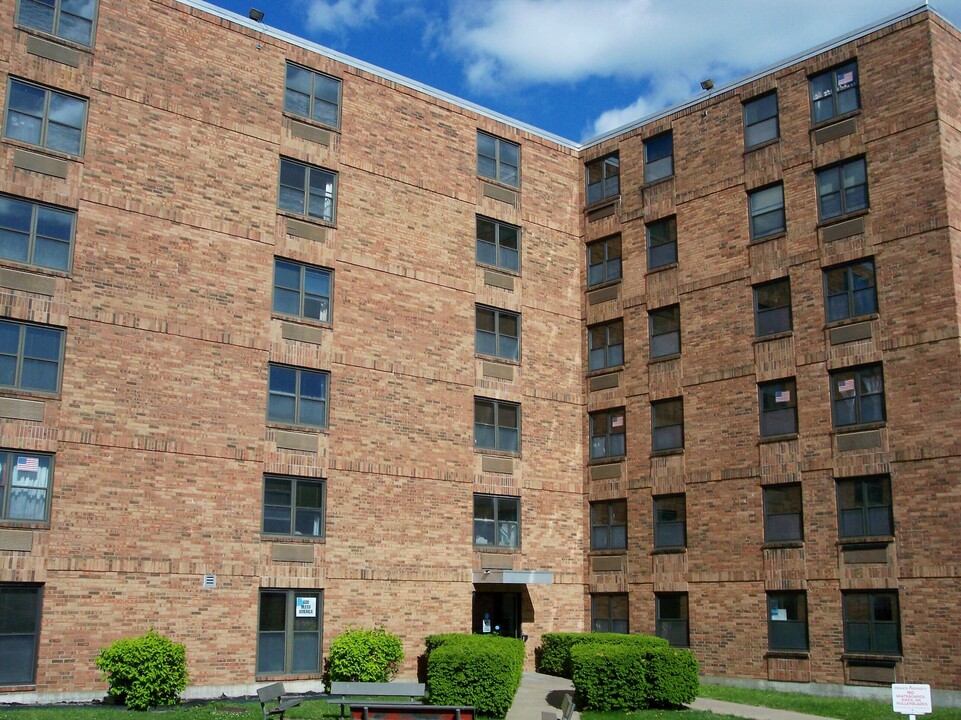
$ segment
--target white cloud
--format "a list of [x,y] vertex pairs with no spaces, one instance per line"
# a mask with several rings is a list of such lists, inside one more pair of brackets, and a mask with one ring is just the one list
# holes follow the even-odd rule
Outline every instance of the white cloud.
[[312,32],[342,32],[358,28],[377,17],[377,0],[310,0],[307,7],[307,29]]

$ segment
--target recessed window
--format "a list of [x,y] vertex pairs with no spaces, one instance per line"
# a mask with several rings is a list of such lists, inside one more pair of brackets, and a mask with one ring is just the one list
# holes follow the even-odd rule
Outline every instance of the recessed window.
[[810,77],[810,87],[813,123],[818,124],[860,109],[858,68],[856,60]]
[[54,393],[60,389],[60,371],[62,359],[64,331],[59,329],[10,321],[0,321],[0,387],[5,387]]
[[666,451],[683,449],[684,445],[683,410],[683,398],[678,398],[656,401],[651,403],[652,421],[652,452]]
[[673,133],[669,131],[644,141],[644,183],[651,183],[674,175],[673,154]]
[[848,591],[843,593],[844,639],[845,651],[853,653],[873,653],[899,655],[901,651],[898,592],[854,592]]
[[806,651],[808,647],[806,593],[802,592],[768,592],[767,597],[768,619],[768,646],[770,650],[795,651]]
[[746,101],[743,106],[744,136],[745,149],[749,149],[777,139],[779,135],[778,110],[777,92],[772,92]]
[[665,639],[674,647],[689,647],[689,614],[688,593],[681,593],[655,593],[656,613],[656,636]]
[[10,78],[8,88],[7,107],[5,119],[4,136],[11,139],[18,140],[43,149],[78,156],[82,155],[87,101],[50,88]]
[[792,331],[792,320],[790,282],[788,278],[784,278],[754,286],[755,330],[757,337]]
[[520,444],[520,406],[516,404],[484,398],[475,398],[474,407],[474,442],[475,448],[515,453],[519,452]]
[[839,538],[844,539],[893,535],[893,519],[890,480],[888,476],[871,477],[837,480]]
[[877,312],[876,282],[874,260],[869,258],[826,269],[824,275],[827,321],[830,322],[863,316]]
[[329,377],[327,372],[270,364],[269,371],[268,421],[286,423],[322,428],[327,426],[327,412]]
[[334,172],[281,157],[280,176],[280,184],[278,206],[282,210],[312,219],[333,222],[335,217],[336,185],[337,176]]
[[819,216],[820,220],[824,221],[868,208],[869,204],[865,159],[862,157],[825,168],[817,171],[817,185]]
[[332,273],[328,270],[278,258],[275,259],[274,278],[273,311],[277,313],[324,322],[330,322],[330,306]]
[[624,362],[624,341],[623,320],[617,320],[611,322],[592,326],[588,328],[589,366],[589,371],[621,366]]
[[802,489],[799,483],[768,486],[763,488],[764,521],[765,542],[795,542],[803,540]]
[[512,186],[519,186],[520,148],[518,144],[478,131],[477,136],[477,162],[479,175]]
[[681,350],[680,317],[679,304],[654,310],[649,313],[650,337],[650,357],[655,358],[679,354]]
[[783,186],[781,183],[749,193],[750,233],[752,240],[758,240],[785,232],[786,226],[783,190]]
[[271,534],[320,538],[324,536],[325,496],[325,485],[323,480],[273,475],[266,475],[264,481],[263,518],[262,530],[266,534]]
[[590,425],[590,459],[596,459],[621,457],[626,455],[625,412],[623,408],[609,411],[596,412],[589,415]]
[[798,432],[797,419],[797,401],[795,380],[791,378],[758,384],[759,401],[760,437],[768,437],[793,434]]
[[518,314],[498,309],[481,306],[477,306],[475,310],[475,349],[477,353],[515,361],[519,359],[520,318]]
[[520,228],[493,220],[478,217],[476,221],[476,261],[480,263],[512,271],[519,272],[520,252],[519,248]]
[[341,89],[341,80],[297,65],[287,63],[286,70],[284,108],[286,112],[335,128],[339,126]]
[[676,216],[672,216],[647,224],[646,228],[647,249],[648,257],[648,269],[654,269],[676,263],[678,258],[677,243]]
[[75,231],[76,212],[21,199],[0,196],[0,258],[33,266],[69,272],[71,265],[73,240]]
[[49,518],[50,493],[52,482],[53,456],[20,451],[1,451],[0,456],[0,520],[11,521],[46,522]]
[[0,665],[0,686],[25,685],[33,685],[35,681],[38,639],[41,621],[42,586],[22,584],[8,584],[0,584],[0,658],[4,658]]
[[520,499],[517,497],[474,494],[474,545],[481,546],[515,548],[519,547],[520,531]]
[[629,633],[629,602],[627,593],[616,593],[614,594],[591,594],[592,632],[598,632]]
[[65,40],[89,47],[92,43],[98,0],[19,0],[16,24],[40,30]]
[[591,550],[625,549],[627,544],[627,504],[625,499],[592,503],[590,507],[591,521]]
[[835,371],[831,373],[832,406],[834,427],[844,427],[883,422],[886,416],[882,366],[878,364]]
[[262,674],[294,674],[319,673],[321,669],[321,653],[323,602],[323,592],[318,590],[298,590],[260,589],[257,659],[256,672]]
[[683,548],[686,544],[686,519],[685,494],[654,497],[654,548]]
[[622,263],[621,254],[621,236],[617,235],[587,245],[588,287],[610,282],[621,280]]
[[586,201],[588,206],[608,199],[617,197],[620,193],[619,176],[619,153],[609,155],[587,163],[585,167],[586,181]]

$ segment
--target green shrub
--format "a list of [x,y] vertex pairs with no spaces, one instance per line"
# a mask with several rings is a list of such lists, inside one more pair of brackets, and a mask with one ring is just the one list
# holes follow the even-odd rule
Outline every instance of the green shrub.
[[572,679],[571,650],[575,645],[604,643],[644,648],[653,647],[669,647],[668,641],[654,636],[613,633],[547,633],[542,636],[540,651],[537,655],[538,672]]
[[95,662],[97,667],[109,683],[109,694],[116,697],[128,707],[137,710],[145,710],[151,707],[173,705],[180,702],[179,694],[186,688],[188,677],[184,645],[170,641],[152,628],[142,636],[122,639],[101,650]]
[[476,715],[503,718],[511,706],[521,680],[526,649],[522,640],[488,635],[457,635],[447,634],[428,637],[427,666],[427,691],[429,703],[439,705],[474,706]]
[[373,629],[349,629],[341,634],[332,641],[326,664],[326,679],[328,684],[335,681],[375,682],[388,682],[395,676],[404,657],[402,645],[398,637],[383,628]]
[[584,709],[595,710],[640,710],[652,707],[675,707],[692,701],[696,696],[699,686],[699,667],[691,651],[666,646],[635,644],[603,644],[581,643],[573,646],[571,650],[574,683],[578,705]]

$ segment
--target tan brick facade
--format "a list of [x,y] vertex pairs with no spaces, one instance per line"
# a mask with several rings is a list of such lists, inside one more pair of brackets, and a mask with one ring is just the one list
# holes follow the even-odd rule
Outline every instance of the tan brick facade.
[[[319,652],[346,627],[383,625],[403,638],[410,677],[427,634],[475,628],[488,602],[527,638],[530,665],[542,632],[590,629],[593,599],[627,596],[631,632],[657,633],[658,599],[686,592],[690,644],[707,675],[834,684],[928,682],[942,690],[961,690],[961,650],[952,619],[961,567],[957,532],[961,427],[957,207],[959,35],[925,11],[586,147],[564,143],[310,47],[293,44],[220,11],[174,0],[100,0],[94,43],[87,49],[15,21],[15,1],[2,0],[0,39],[7,84],[24,83],[86,99],[85,138],[81,158],[13,138],[8,106],[0,150],[4,196],[77,211],[70,271],[0,258],[2,320],[64,330],[59,389],[42,393],[5,382],[0,394],[0,449],[8,451],[7,485],[23,452],[53,458],[47,513],[30,521],[14,518],[9,486],[0,511],[0,593],[34,590],[40,617],[33,681],[0,682],[0,700],[35,701],[101,695],[105,687],[92,663],[101,645],[152,627],[187,645],[193,696],[245,691],[276,676],[301,689],[317,689],[320,672],[257,668],[265,590],[321,591]],[[324,482],[323,534],[265,534],[265,475]],[[894,526],[889,536],[838,542],[838,481],[888,477]],[[268,378],[273,366],[329,376],[325,429],[268,418]],[[883,367],[885,422],[842,433],[832,427],[831,387],[845,367]],[[275,257],[331,272],[330,316],[321,322],[272,311]],[[870,591],[897,602],[899,653],[846,652],[845,598]],[[336,215],[327,223],[277,208],[281,157],[336,173]],[[873,257],[878,308],[855,322],[825,322],[824,269]],[[283,111],[288,61],[341,80],[340,126],[323,126]],[[808,76],[857,58],[860,106],[840,132],[831,122],[812,130]],[[863,156],[870,208],[842,217],[857,227],[819,220],[815,170]],[[764,544],[763,486],[801,484],[804,542]],[[796,378],[797,433],[758,442],[758,383]],[[807,649],[771,651],[766,593],[804,592]],[[475,450],[475,397],[520,410],[518,452]],[[789,276],[793,331],[756,340],[752,285]],[[518,360],[478,355],[473,334],[477,305],[520,317]],[[473,537],[474,495],[520,508],[517,547],[486,547]],[[477,217],[521,228],[519,272],[476,262]],[[772,89],[778,92],[779,140],[745,153],[741,103]],[[598,296],[586,282],[585,244],[617,234],[623,241],[623,277]],[[478,175],[478,130],[520,149],[520,185],[496,183]],[[626,455],[615,463],[591,460],[590,413],[625,408]],[[747,193],[782,182],[786,231],[751,242]],[[627,548],[591,551],[590,503],[627,500]],[[623,318],[624,367],[589,372],[585,327]],[[651,402],[683,397],[683,452],[652,454]],[[621,192],[584,212],[584,163],[617,151]],[[679,304],[681,353],[649,363],[649,310]],[[685,498],[685,546],[655,549],[653,497]],[[645,223],[676,214],[678,261],[649,272]],[[644,184],[644,139],[672,130],[674,173],[657,184]]]

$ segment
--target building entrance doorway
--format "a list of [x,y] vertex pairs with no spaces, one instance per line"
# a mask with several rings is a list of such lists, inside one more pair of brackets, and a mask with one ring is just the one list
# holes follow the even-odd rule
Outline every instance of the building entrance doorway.
[[521,629],[521,594],[516,592],[475,592],[473,597],[472,632],[482,634],[496,634],[507,637],[519,638],[522,636]]

